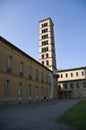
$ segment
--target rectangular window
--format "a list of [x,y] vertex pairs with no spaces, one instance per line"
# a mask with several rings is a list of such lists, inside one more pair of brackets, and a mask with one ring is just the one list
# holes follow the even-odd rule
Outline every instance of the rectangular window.
[[18,88],[18,96],[21,96],[22,94],[22,83],[19,83]]
[[72,83],[70,85],[71,90],[72,89],[74,88],[74,87]]
[[44,33],[48,32],[48,28],[44,29],[43,28],[42,33]]
[[31,96],[31,84],[29,84],[28,87],[28,96]]
[[38,69],[36,69],[36,81],[40,80],[39,79]]
[[42,35],[42,39],[44,39],[48,38],[48,34],[44,35]]
[[48,45],[48,39],[47,41],[43,41],[42,43],[42,47],[44,45]]
[[49,76],[48,79],[48,83],[51,84],[51,76]]
[[86,82],[83,82],[83,88],[86,88]]
[[32,79],[32,67],[30,65],[29,68],[28,75],[29,79]]
[[42,28],[48,26],[48,25],[47,21],[46,23],[42,24]]
[[8,79],[5,83],[4,96],[8,96],[9,94],[9,81]]
[[48,47],[44,47],[44,49],[43,47],[41,51],[43,52],[47,52],[48,51]]
[[7,72],[11,72],[13,68],[13,58],[10,56],[8,59]]
[[48,96],[48,86],[46,89],[46,96]]
[[64,89],[67,89],[67,84],[64,84]]
[[79,83],[76,83],[76,87],[79,88],[80,87]]
[[44,74],[45,73],[41,72],[41,81],[43,84],[44,80]]
[[46,82],[48,85],[48,74],[46,74]]
[[41,87],[41,96],[43,99],[44,95],[44,87]]
[[36,97],[38,97],[38,86],[36,86]]
[[23,76],[24,72],[24,65],[21,61],[19,71],[20,72],[20,76]]

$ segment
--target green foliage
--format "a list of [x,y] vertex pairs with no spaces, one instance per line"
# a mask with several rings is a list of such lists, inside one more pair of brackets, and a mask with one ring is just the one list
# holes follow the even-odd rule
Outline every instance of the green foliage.
[[77,130],[86,130],[86,100],[82,100],[84,101],[81,101],[75,105],[66,112],[63,114],[63,116],[58,119],[57,118],[57,122],[70,125],[75,127],[79,129]]

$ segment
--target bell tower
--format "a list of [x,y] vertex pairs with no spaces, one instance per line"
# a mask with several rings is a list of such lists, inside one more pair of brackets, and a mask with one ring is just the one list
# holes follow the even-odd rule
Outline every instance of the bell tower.
[[54,28],[53,30],[54,25],[51,19],[52,18],[46,18],[48,19],[44,19],[40,21],[39,22],[39,62],[54,72],[55,72],[56,68],[56,58],[55,49],[54,34]]

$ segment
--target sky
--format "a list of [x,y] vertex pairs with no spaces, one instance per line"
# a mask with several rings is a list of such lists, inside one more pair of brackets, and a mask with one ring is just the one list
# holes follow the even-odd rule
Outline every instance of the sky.
[[57,69],[67,69],[81,67],[86,66],[86,0],[0,0],[0,36],[1,36],[12,43],[14,45],[38,61],[39,40],[39,21],[49,17],[51,18],[54,24],[54,31],[55,41],[56,55]]

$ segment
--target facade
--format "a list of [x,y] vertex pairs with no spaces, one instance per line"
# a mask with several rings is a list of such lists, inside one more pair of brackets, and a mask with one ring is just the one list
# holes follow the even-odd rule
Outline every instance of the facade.
[[15,46],[11,43],[2,37],[0,35],[0,104],[9,103],[15,103],[28,102],[43,101],[46,96],[47,99],[56,98],[75,98],[86,97],[86,67],[77,68],[62,70],[57,70],[56,67],[56,60],[55,49],[54,36],[54,32],[53,27],[54,25],[50,17],[46,19],[42,20],[38,23],[40,23],[39,43],[39,62],[34,59]]
[[82,68],[77,68],[62,70],[57,71],[58,76],[59,74],[58,83],[58,97],[61,98],[79,98],[86,97],[86,67],[80,67]]
[[54,25],[51,19],[52,18],[46,18],[48,19],[41,20],[39,23],[39,29],[40,27],[39,32],[39,62],[54,72],[56,72],[56,58],[55,49],[54,34],[54,28],[53,30]]
[[54,93],[55,91],[52,92],[52,87],[51,83],[52,79],[51,80],[52,75],[52,71],[47,68],[28,55],[18,48],[8,41],[4,39],[4,38],[0,36],[0,104],[9,103],[15,103],[28,102],[32,101],[32,102],[41,100],[45,99],[44,98],[45,95],[49,99],[53,92],[53,96],[55,96]]

